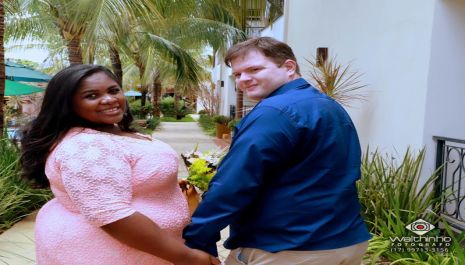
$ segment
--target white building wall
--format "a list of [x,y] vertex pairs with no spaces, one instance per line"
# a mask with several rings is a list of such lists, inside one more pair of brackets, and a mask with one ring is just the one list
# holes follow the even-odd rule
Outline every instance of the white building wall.
[[283,41],[284,41],[284,16],[282,16],[275,21],[269,26],[263,30],[261,32],[260,36],[265,36],[272,37],[278,40]]
[[[428,91],[426,99],[425,132],[423,139],[424,143],[428,150],[435,151],[435,143],[432,139],[432,136],[440,136],[465,140],[465,124],[463,120],[465,113],[464,103],[465,99],[465,1],[459,0],[449,0],[445,1],[441,0],[436,3],[435,13],[432,36],[432,45],[428,84]],[[428,152],[427,157],[428,164],[434,164],[435,152]],[[429,170],[433,170],[430,166]]]
[[351,68],[363,74],[361,81],[369,86],[364,89],[368,101],[355,104],[352,108],[347,108],[357,127],[363,148],[368,145],[373,149],[377,148],[383,152],[402,154],[407,147],[421,148],[423,144],[423,135],[427,81],[430,54],[431,32],[434,8],[434,1],[414,0],[351,0],[293,0],[287,1],[288,9],[286,13],[287,32],[284,37],[295,52],[304,77],[308,76],[309,63],[305,60],[315,57],[317,47],[329,47],[329,57],[337,56],[337,61],[344,64],[351,63]]
[[222,53],[218,51],[215,57],[215,66],[212,71],[212,80],[216,85],[215,87],[216,91],[221,98],[219,107],[218,114],[222,115],[229,116],[230,112],[230,105],[236,105],[236,99],[235,84],[231,77],[231,69],[225,65],[223,61],[224,59]]

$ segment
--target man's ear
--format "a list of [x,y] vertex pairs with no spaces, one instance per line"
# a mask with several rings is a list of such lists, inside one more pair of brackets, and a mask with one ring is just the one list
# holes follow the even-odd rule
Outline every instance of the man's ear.
[[297,64],[294,60],[288,59],[282,64],[285,68],[286,68],[288,73],[292,75],[293,74],[296,72]]

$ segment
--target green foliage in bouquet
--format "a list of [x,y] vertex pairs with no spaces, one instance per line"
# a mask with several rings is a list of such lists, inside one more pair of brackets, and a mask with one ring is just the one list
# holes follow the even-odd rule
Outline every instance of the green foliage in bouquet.
[[198,158],[193,161],[188,170],[189,174],[187,180],[190,184],[195,186],[199,188],[200,190],[205,191],[209,188],[208,187],[210,181],[216,172],[213,168],[209,166],[209,164],[206,160]]
[[202,191],[207,191],[209,183],[216,172],[217,167],[222,159],[227,153],[227,148],[208,151],[203,153],[198,151],[198,145],[191,151],[180,154],[188,170],[189,175],[186,180],[192,185],[196,187]]

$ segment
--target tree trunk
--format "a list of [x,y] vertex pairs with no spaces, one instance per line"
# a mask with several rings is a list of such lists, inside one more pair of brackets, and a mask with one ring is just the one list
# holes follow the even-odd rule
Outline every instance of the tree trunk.
[[146,98],[148,90],[148,89],[147,85],[143,84],[143,77],[145,72],[145,68],[143,64],[139,62],[136,62],[136,66],[138,67],[139,71],[140,80],[141,84],[141,91],[140,91],[142,95],[141,98],[141,106],[145,106],[146,104]]
[[153,82],[152,100],[153,110],[153,116],[158,118],[161,116],[160,105],[161,96],[162,88],[161,80],[159,80],[159,75],[157,75]]
[[174,106],[175,118],[177,119],[181,119],[179,118],[180,114],[178,108],[179,103],[179,99],[177,94],[176,89],[173,91],[174,95],[173,94],[174,101]]
[[142,89],[141,94],[141,105],[142,107],[146,105],[146,102],[147,92],[146,88],[143,88],[146,86],[144,86],[140,89]]
[[0,0],[0,130],[1,136],[3,135],[4,127],[4,105],[5,85],[5,74],[4,53],[4,1]]
[[111,63],[112,63],[112,68],[115,75],[118,79],[118,83],[122,86],[122,74],[123,76],[122,66],[118,50],[117,49],[117,48],[110,44],[109,46]]
[[82,51],[81,53],[80,43],[81,41],[79,36],[73,36],[72,39],[68,40],[65,41],[67,41],[67,45],[68,53],[69,58],[68,58],[71,65],[78,64],[83,64]]

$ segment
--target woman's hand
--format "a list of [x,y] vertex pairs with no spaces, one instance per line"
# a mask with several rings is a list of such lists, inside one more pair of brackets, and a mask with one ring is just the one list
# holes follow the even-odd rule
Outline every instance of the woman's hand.
[[111,236],[120,242],[134,248],[161,258],[178,265],[190,264],[201,265],[219,264],[211,260],[210,255],[202,251],[190,248],[184,245],[182,241],[163,230],[149,218],[138,212],[127,217],[101,227],[106,232]]
[[182,179],[178,181],[180,187],[183,192],[184,196],[185,196],[188,203],[190,214],[192,215],[195,210],[198,206],[199,205],[200,197],[195,188],[192,184],[191,186],[188,181],[184,179]]

